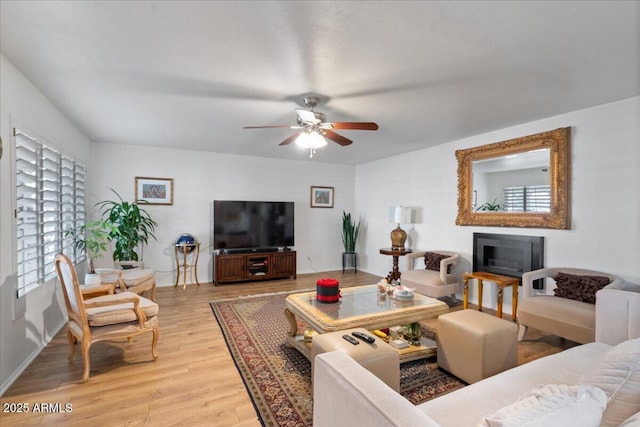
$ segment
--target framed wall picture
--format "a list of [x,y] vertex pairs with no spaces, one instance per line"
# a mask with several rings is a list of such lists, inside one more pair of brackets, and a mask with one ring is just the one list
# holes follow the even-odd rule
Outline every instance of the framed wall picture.
[[173,179],[168,178],[135,177],[135,200],[143,200],[152,205],[173,205]]
[[311,186],[311,195],[310,206],[313,208],[334,208],[334,187],[327,187]]

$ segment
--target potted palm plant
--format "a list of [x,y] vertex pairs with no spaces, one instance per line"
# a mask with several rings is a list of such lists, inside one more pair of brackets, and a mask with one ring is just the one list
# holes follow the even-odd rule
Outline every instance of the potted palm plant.
[[125,201],[115,190],[111,189],[119,200],[105,200],[96,204],[100,209],[104,221],[112,225],[114,230],[110,233],[110,237],[114,244],[113,257],[114,261],[141,261],[142,257],[137,254],[138,246],[142,246],[148,243],[149,238],[156,240],[154,232],[157,224],[150,216],[148,212],[139,206],[149,202],[142,200],[137,200],[133,202]]
[[356,223],[351,214],[343,211],[342,222],[342,239],[344,248],[343,259],[343,272],[346,263],[350,267],[355,267],[355,260],[357,255],[356,250],[356,246],[360,230],[360,222]]
[[104,221],[96,220],[87,223],[75,229],[68,230],[65,235],[72,237],[74,248],[79,251],[85,251],[89,260],[89,269],[85,277],[84,284],[90,286],[96,286],[101,284],[100,275],[96,273],[95,264],[95,260],[99,259],[106,252],[111,233],[114,231],[114,227],[110,224]]
[[420,342],[421,334],[421,327],[419,322],[413,322],[405,325],[405,331],[404,336],[407,341],[412,345],[420,345],[421,341]]

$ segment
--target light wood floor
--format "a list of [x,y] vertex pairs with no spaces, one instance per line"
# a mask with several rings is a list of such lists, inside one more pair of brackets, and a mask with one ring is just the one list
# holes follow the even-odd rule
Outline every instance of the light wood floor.
[[[50,343],[1,398],[0,424],[4,427],[57,425],[74,426],[132,426],[144,424],[156,426],[260,426],[248,394],[226,346],[224,339],[208,304],[210,300],[281,291],[314,289],[316,280],[322,277],[336,277],[344,287],[376,283],[379,277],[362,272],[357,273],[336,271],[298,276],[297,280],[282,280],[215,286],[211,284],[189,285],[184,292],[181,287],[162,287],[157,289],[156,299],[160,306],[160,340],[158,345],[159,359],[153,363],[150,350],[151,335],[135,337],[130,343],[97,343],[91,347],[91,375],[87,383],[81,383],[82,361],[78,351],[72,364],[67,361],[69,349],[64,328]],[[519,343],[519,364],[560,351],[575,344],[553,337],[542,337],[538,340]],[[53,404],[70,405],[72,411],[47,413],[45,409]],[[29,413],[15,413],[16,405],[29,405]]]

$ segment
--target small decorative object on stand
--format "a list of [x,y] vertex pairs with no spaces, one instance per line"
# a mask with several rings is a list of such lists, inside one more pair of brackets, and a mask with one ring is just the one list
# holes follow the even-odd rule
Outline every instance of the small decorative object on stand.
[[339,281],[335,279],[331,278],[326,278],[317,280],[317,292],[316,299],[323,303],[334,303],[338,302],[340,298]]
[[[180,235],[174,244],[179,247],[181,252],[184,251],[188,253],[192,252],[195,248],[196,244],[196,240],[194,236],[185,232],[184,234]],[[181,247],[185,246],[185,248]]]
[[[194,236],[185,232],[176,239],[174,248],[177,272],[174,288],[178,286],[182,269],[183,281],[183,290],[186,290],[187,271],[190,271],[193,275],[195,279],[195,283],[200,286],[197,275],[197,265],[199,256],[200,244]],[[192,260],[194,261],[193,265],[189,264],[187,255],[193,252]],[[182,255],[182,261],[181,263],[179,255]]]

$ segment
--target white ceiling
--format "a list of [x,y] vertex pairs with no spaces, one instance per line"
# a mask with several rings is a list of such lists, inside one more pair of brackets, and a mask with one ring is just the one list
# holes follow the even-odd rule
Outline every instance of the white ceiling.
[[640,94],[640,1],[464,1],[341,1],[35,1],[0,1],[1,52],[93,141],[168,147],[289,159],[307,159],[309,154],[292,145],[281,147],[277,145],[295,131],[284,129],[242,130],[245,125],[293,124],[303,94],[321,94],[326,102],[315,109],[326,114],[329,121],[375,121],[381,128],[377,131],[339,131],[355,143],[345,148],[333,143],[319,151],[312,161],[357,164]]

